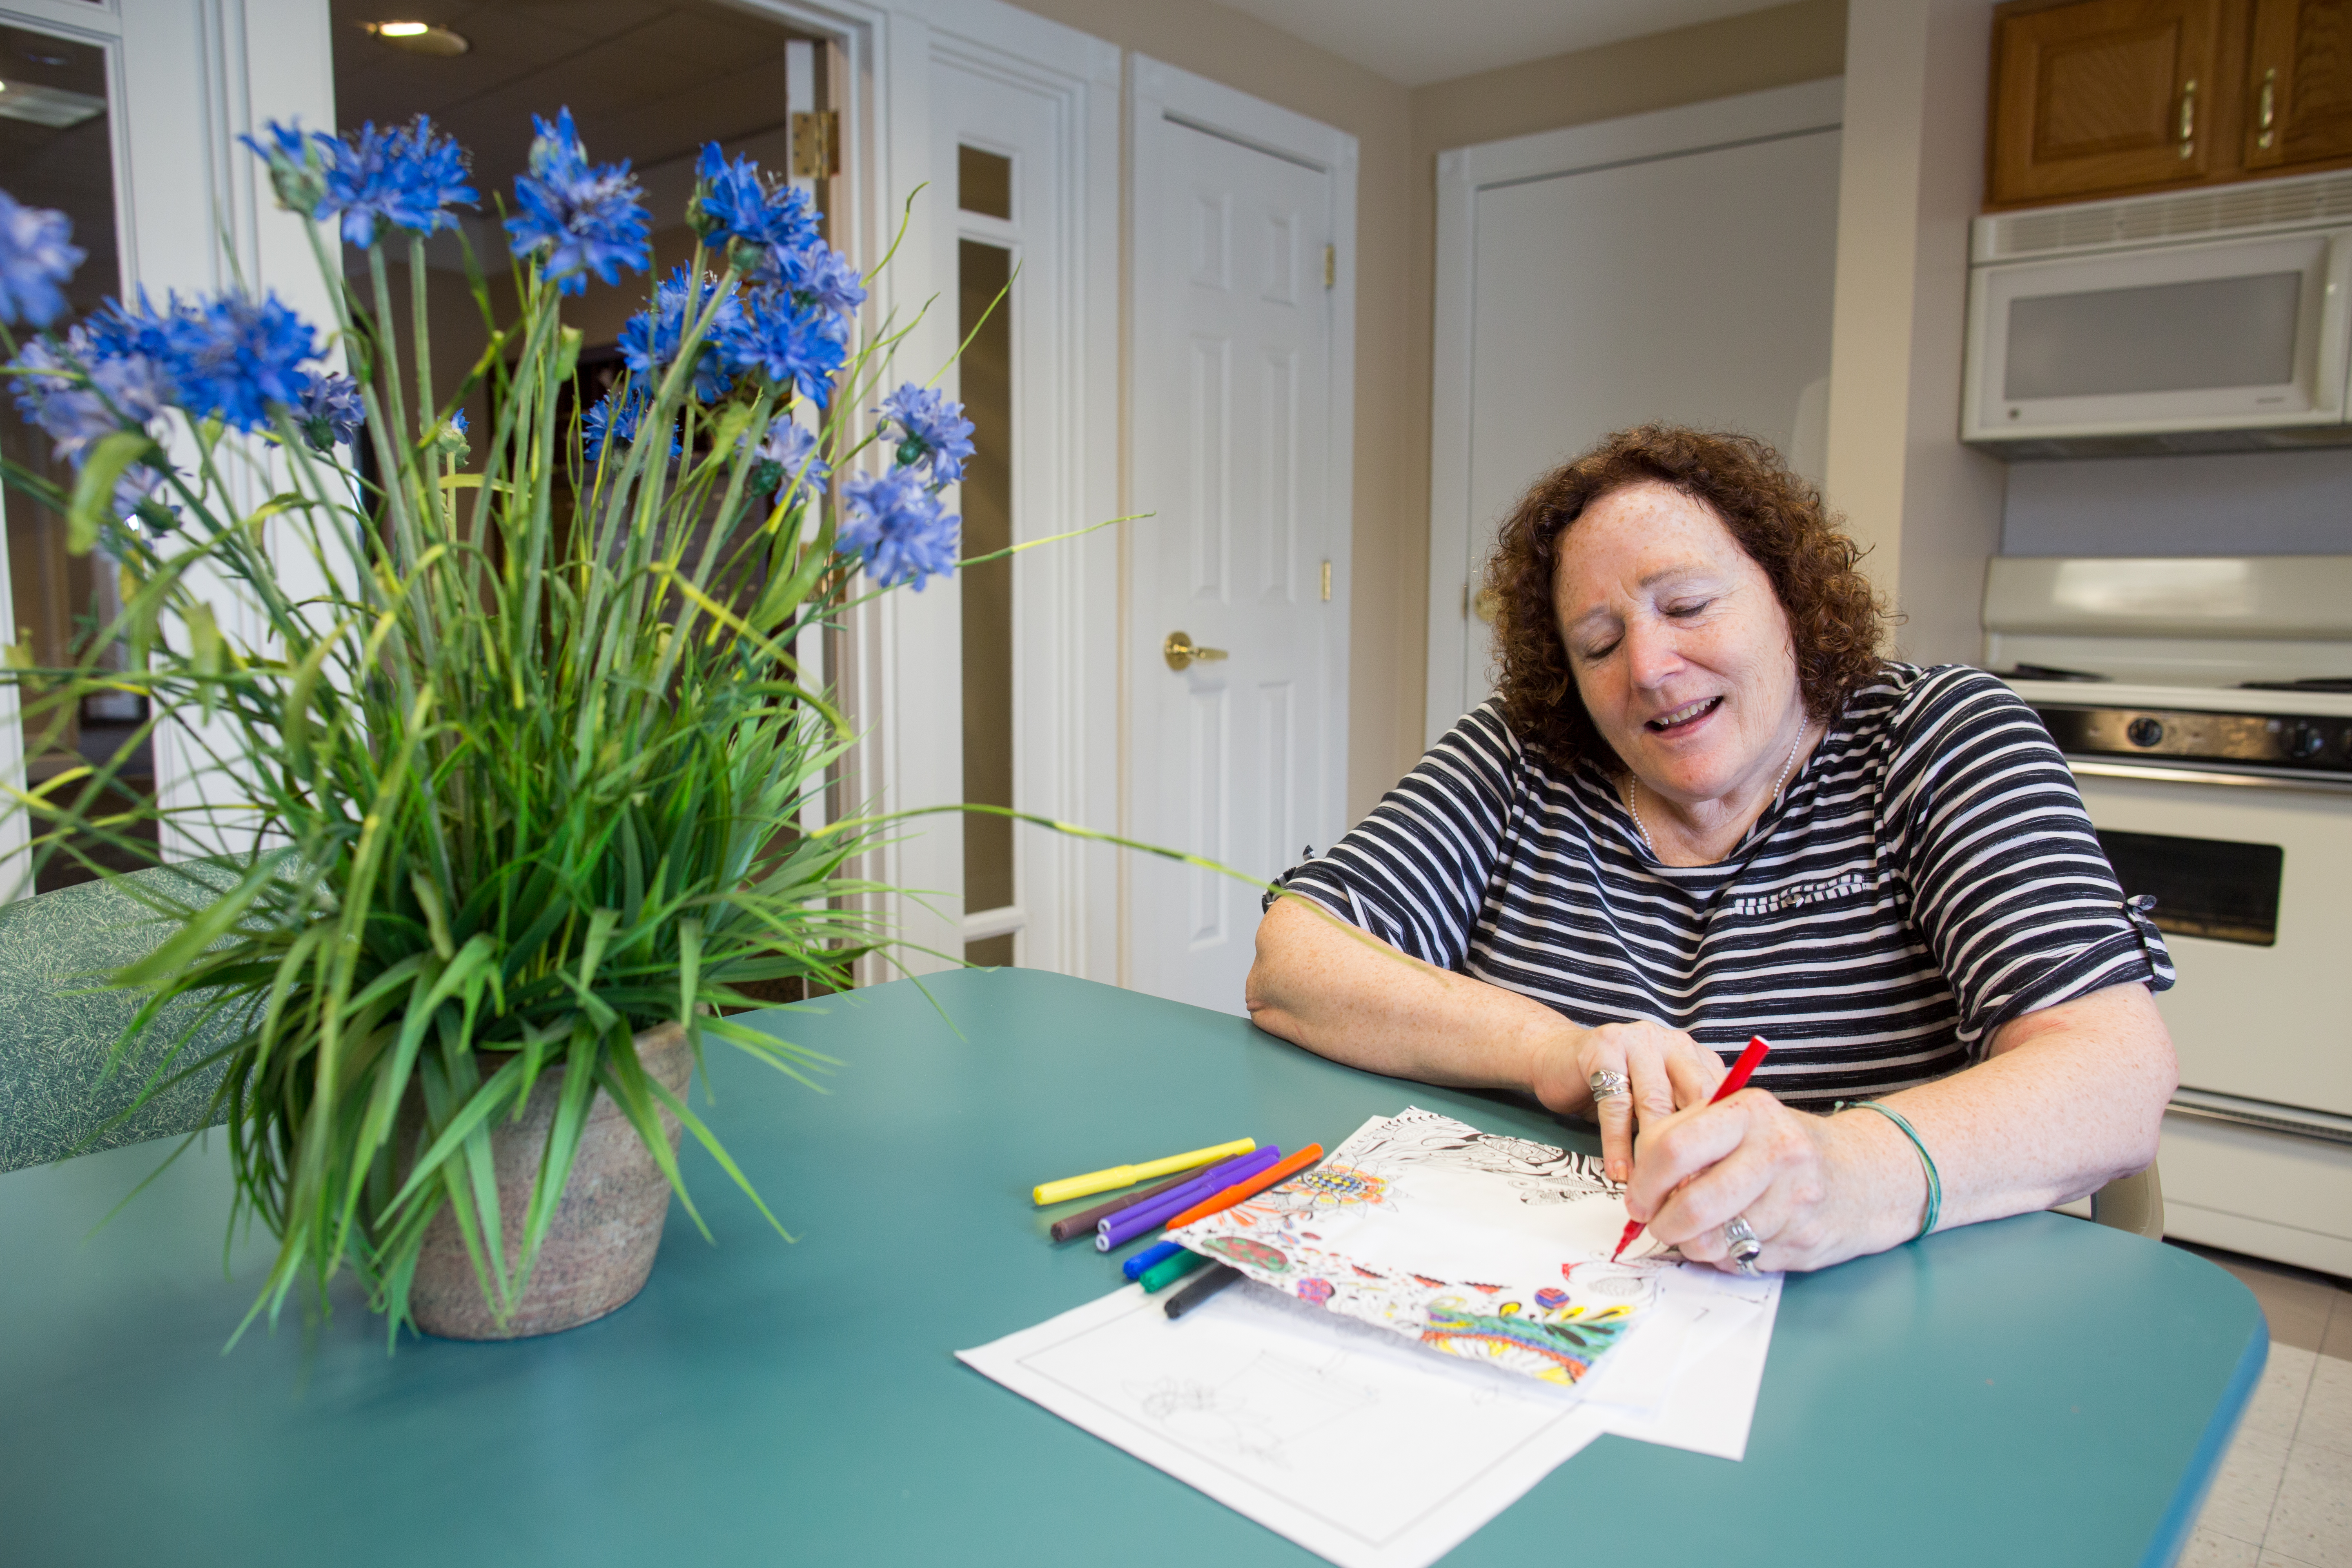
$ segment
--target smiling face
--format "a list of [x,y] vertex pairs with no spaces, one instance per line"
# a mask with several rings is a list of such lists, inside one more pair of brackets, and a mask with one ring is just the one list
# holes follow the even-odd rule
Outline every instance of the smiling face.
[[1611,492],[1592,503],[1562,535],[1553,604],[1580,694],[1596,728],[1647,789],[1685,807],[1768,788],[1806,723],[1788,619],[1762,567],[1741,548],[1710,507],[1663,483],[1644,482]]

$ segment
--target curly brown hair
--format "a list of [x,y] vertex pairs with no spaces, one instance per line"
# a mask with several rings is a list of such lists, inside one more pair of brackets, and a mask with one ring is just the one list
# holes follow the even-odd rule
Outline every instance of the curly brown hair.
[[1767,575],[1790,625],[1800,687],[1809,713],[1820,721],[1832,718],[1850,693],[1878,671],[1887,614],[1858,564],[1861,551],[1826,510],[1817,488],[1790,469],[1771,446],[1746,436],[1651,424],[1615,433],[1535,484],[1503,522],[1484,584],[1496,609],[1495,627],[1504,717],[1527,749],[1565,773],[1588,755],[1616,773],[1624,765],[1593,723],[1576,689],[1554,602],[1559,541],[1575,521],[1601,498],[1633,484],[1659,481],[1707,506]]

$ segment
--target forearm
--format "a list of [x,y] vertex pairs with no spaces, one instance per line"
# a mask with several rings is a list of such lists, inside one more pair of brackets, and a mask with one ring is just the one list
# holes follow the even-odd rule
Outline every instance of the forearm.
[[1372,1071],[1433,1083],[1533,1090],[1536,1059],[1546,1045],[1576,1032],[1573,1025],[1538,1001],[1415,960],[1303,900],[1284,898],[1268,910],[1257,932],[1256,958],[1247,983],[1247,1007],[1259,1028],[1331,1058]]
[[2015,1020],[1997,1034],[1988,1060],[1960,1073],[1887,1098],[1916,1128],[1935,1160],[1944,1187],[1939,1228],[2044,1208],[2086,1195],[2117,1177],[2152,1164],[2163,1110],[2177,1082],[2177,1068],[2168,1035],[2147,991],[2137,984],[2118,986]]

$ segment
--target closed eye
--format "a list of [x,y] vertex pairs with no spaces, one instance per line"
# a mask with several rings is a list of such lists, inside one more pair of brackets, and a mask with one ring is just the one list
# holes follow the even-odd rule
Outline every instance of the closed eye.
[[1711,606],[1715,601],[1711,598],[1679,603],[1668,605],[1664,612],[1671,618],[1686,618],[1701,613]]

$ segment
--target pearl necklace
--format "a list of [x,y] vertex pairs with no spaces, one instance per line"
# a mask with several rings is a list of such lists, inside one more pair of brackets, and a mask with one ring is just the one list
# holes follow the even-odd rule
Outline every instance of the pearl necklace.
[[[1628,769],[1627,808],[1643,843],[1654,856],[1659,853],[1638,809],[1639,775]],[[1777,796],[1792,769],[1804,737],[1804,731],[1802,726],[1767,797],[1767,803]]]

